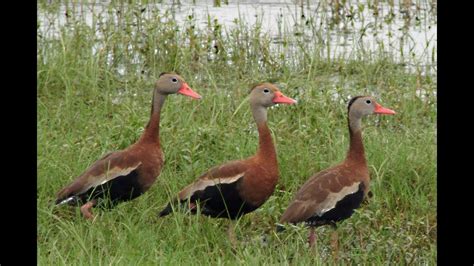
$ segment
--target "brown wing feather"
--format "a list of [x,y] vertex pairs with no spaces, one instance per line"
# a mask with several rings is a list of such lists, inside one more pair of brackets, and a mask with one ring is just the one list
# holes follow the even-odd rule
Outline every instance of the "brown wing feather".
[[346,177],[351,176],[351,175],[348,169],[338,166],[322,171],[311,177],[299,190],[296,194],[294,199],[281,217],[280,222],[284,223],[285,222],[295,223],[304,221],[328,207],[328,205],[335,204],[338,198],[333,196],[334,194],[339,192],[348,193],[352,190],[353,185],[356,181]]
[[91,188],[105,183],[119,176],[127,175],[141,165],[140,161],[124,155],[121,150],[116,152],[112,152],[104,156],[89,167],[84,173],[79,176],[72,182],[57,193],[57,201],[60,201],[69,197],[80,194]]
[[232,161],[222,165],[214,167],[200,176],[192,183],[179,192],[179,196],[180,200],[184,200],[192,196],[195,191],[201,190],[208,186],[220,183],[230,183],[234,182],[243,177],[247,169],[247,165],[244,161],[238,160],[240,161]]

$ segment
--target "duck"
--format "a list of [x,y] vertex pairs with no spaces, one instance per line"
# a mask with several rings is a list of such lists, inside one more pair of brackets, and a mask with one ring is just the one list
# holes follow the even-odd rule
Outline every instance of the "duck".
[[55,202],[56,206],[65,204],[79,206],[81,213],[87,219],[94,219],[91,209],[96,206],[100,206],[106,209],[111,209],[120,203],[134,199],[149,190],[161,172],[164,162],[164,156],[161,146],[159,134],[159,127],[161,110],[168,95],[177,93],[196,99],[201,99],[200,95],[191,89],[184,79],[179,75],[173,72],[162,72],[156,82],[153,93],[150,118],[140,138],[133,144],[122,150],[110,152],[92,164],[81,174],[57,193]]
[[[329,225],[337,230],[337,223],[350,217],[368,195],[370,196],[369,189],[370,178],[363,144],[361,122],[362,118],[368,115],[375,114],[394,115],[396,112],[381,105],[371,96],[357,96],[350,99],[348,106],[348,121],[350,141],[349,147],[344,161],[336,165],[315,174],[308,179],[295,194],[294,198],[284,212],[280,219],[280,223],[277,227],[277,231],[283,231],[285,223],[297,224],[298,223],[305,223],[310,229],[308,240],[309,246],[313,247],[316,241],[315,228],[325,225]],[[337,231],[334,230],[330,240],[334,250],[337,255]]]
[[[223,218],[234,221],[242,216],[255,210],[264,204],[274,191],[279,178],[279,171],[276,151],[267,122],[267,109],[277,104],[295,104],[297,101],[284,95],[274,84],[268,83],[256,84],[250,91],[249,100],[254,120],[257,126],[258,134],[258,148],[254,155],[245,159],[231,161],[214,167],[202,174],[193,182],[185,187],[179,192],[175,201],[169,203],[157,216],[162,217],[172,214],[174,205],[183,206],[190,214],[196,214],[199,209],[202,215],[214,218]],[[235,246],[234,225],[230,223],[228,234],[233,246]]]

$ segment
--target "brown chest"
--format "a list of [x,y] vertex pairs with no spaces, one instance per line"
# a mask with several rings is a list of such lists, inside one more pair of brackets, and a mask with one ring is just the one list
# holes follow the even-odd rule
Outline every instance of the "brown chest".
[[251,203],[255,206],[259,206],[263,204],[273,193],[279,178],[279,173],[277,168],[254,167],[248,171],[244,177],[241,187],[239,188],[241,197],[247,201]]
[[138,149],[137,152],[139,159],[142,163],[138,169],[138,181],[141,185],[144,191],[148,190],[154,183],[161,172],[162,168],[164,164],[164,155],[161,149],[151,148],[147,149],[145,148]]

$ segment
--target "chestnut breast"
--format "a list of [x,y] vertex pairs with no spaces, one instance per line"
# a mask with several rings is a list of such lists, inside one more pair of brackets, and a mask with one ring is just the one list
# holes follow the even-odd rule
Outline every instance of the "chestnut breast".
[[253,157],[248,160],[249,166],[244,177],[242,184],[240,188],[240,195],[245,201],[249,202],[255,206],[259,206],[263,204],[273,193],[279,178],[279,173],[278,166],[276,165],[266,163],[262,163],[257,157]]
[[142,163],[137,170],[138,172],[138,181],[142,187],[143,192],[148,190],[153,184],[160,173],[162,169],[164,162],[164,155],[161,149],[158,144],[148,143],[144,144],[136,145],[130,147],[129,160],[138,160]]

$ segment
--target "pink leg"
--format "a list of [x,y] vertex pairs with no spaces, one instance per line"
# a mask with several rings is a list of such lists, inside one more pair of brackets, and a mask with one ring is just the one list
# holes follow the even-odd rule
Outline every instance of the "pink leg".
[[91,214],[91,209],[96,203],[95,199],[86,203],[80,207],[81,212],[84,216],[87,219],[92,220],[94,217],[92,213]]
[[331,235],[331,244],[333,256],[335,261],[339,260],[338,259],[338,253],[339,249],[338,240],[338,233],[335,229]]
[[310,232],[308,238],[309,247],[311,248],[315,245],[316,241],[315,229],[314,227],[310,227]]
[[235,222],[231,220],[230,222],[229,220],[229,225],[227,233],[233,250],[235,250],[237,247],[237,239],[235,235]]

